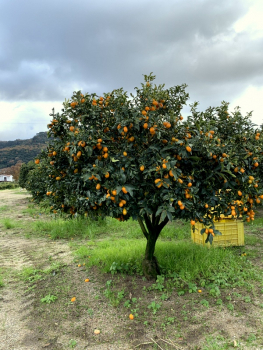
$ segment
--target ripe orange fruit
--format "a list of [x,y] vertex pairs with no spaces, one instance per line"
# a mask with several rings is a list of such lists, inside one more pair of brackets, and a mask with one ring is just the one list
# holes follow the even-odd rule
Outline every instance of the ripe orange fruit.
[[97,183],[96,188],[98,191],[101,187],[101,185],[99,184],[98,185]]
[[195,224],[195,220],[191,220],[191,225],[194,226]]
[[143,128],[146,129],[148,128],[148,124],[146,123],[144,123]]
[[108,172],[105,174],[105,178],[109,178],[110,174]]
[[141,165],[140,167],[140,171],[144,171],[145,168],[144,165]]
[[85,278],[85,282],[88,282],[91,281],[87,278],[86,280]]
[[125,207],[122,212],[124,214],[122,215],[127,215],[127,211]]
[[122,187],[123,194],[124,192],[126,194],[128,192],[125,187]]
[[134,315],[132,314],[130,314],[129,317],[130,320],[133,320],[134,319]]
[[144,109],[141,113],[144,115],[148,114],[147,113]]
[[186,146],[186,150],[189,152],[193,151],[192,150],[190,146]]
[[76,108],[75,107],[77,104],[77,102],[71,102],[71,104],[70,104],[72,108]]
[[75,128],[73,127],[75,126],[70,126],[69,130],[73,132]]
[[73,297],[71,300],[71,302],[75,302],[76,301],[76,297]]
[[115,197],[117,195],[117,191],[115,190],[113,190],[112,193]]
[[238,191],[238,195],[241,196],[242,196],[242,192],[240,191]]
[[125,126],[123,129],[123,130],[126,134],[128,132],[128,128]]
[[36,159],[35,162],[35,164],[39,164],[40,160],[38,159]]
[[127,152],[123,152],[123,155],[126,156],[127,156]]

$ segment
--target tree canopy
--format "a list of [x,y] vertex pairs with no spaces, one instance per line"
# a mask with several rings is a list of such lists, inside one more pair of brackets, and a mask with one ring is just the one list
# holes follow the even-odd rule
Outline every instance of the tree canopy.
[[[243,117],[238,106],[231,114],[228,110],[228,103],[223,101],[219,107],[209,107],[203,112],[198,111],[198,103],[191,104],[191,115],[186,118],[181,117],[182,110],[189,97],[186,91],[186,84],[166,89],[164,85],[153,85],[154,75],[144,76],[145,82],[130,95],[122,89],[115,90],[102,96],[87,93],[75,92],[70,100],[64,102],[64,108],[61,113],[52,113],[52,119],[49,125],[49,135],[52,139],[47,150],[42,152],[36,161],[42,173],[41,177],[46,189],[45,195],[55,213],[66,212],[70,214],[110,216],[122,221],[132,218],[139,221],[143,233],[147,240],[145,274],[158,273],[158,265],[154,255],[155,243],[162,229],[168,221],[179,218],[189,220],[193,226],[197,221],[203,222],[206,227],[207,240],[212,241],[214,234],[221,234],[214,229],[214,221],[224,215],[230,215],[235,218],[241,215],[249,221],[254,219],[254,208],[263,198],[262,181],[263,136],[261,130],[251,122],[251,112]],[[41,196],[35,187],[34,198],[38,200]]]

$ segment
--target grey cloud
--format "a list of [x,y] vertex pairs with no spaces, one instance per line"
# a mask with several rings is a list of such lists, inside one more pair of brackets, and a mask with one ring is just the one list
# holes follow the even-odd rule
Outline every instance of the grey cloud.
[[152,71],[157,77],[156,82],[170,86],[185,83],[189,85],[188,91],[193,99],[202,100],[203,105],[217,104],[223,99],[231,100],[250,84],[262,85],[263,76],[262,63],[263,39],[251,40],[248,34],[236,34],[231,26],[249,9],[240,0],[192,0],[188,1],[134,0],[127,1],[119,0],[90,2],[77,0],[73,2],[68,0],[44,1],[28,0],[24,2],[17,0],[2,0],[0,15],[0,94],[1,100],[54,101],[62,101],[72,95],[73,89],[100,93],[124,86],[125,90],[132,91],[142,80],[142,74],[147,74]]

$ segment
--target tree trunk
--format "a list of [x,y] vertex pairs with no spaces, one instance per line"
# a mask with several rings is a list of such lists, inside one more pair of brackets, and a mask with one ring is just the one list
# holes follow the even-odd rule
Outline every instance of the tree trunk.
[[138,220],[144,235],[146,237],[147,241],[144,259],[142,263],[143,273],[148,280],[157,278],[157,276],[161,274],[157,259],[154,255],[155,248],[156,242],[162,229],[166,225],[169,220],[167,218],[159,224],[160,216],[156,218],[153,214],[151,218],[147,215],[144,215],[144,219],[140,218]]

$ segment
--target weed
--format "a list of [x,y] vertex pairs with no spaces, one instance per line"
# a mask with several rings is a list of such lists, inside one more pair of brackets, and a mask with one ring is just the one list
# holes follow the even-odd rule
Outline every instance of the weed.
[[77,346],[77,341],[73,339],[72,338],[69,342],[69,348],[75,348],[76,344]]
[[246,296],[245,298],[244,296],[244,300],[246,303],[250,303],[251,301],[251,300],[250,296]]
[[162,303],[159,303],[161,304],[155,302],[154,300],[152,303],[147,306],[150,310],[151,308],[154,315],[155,315],[162,305]]
[[209,307],[209,302],[207,300],[203,299],[200,301],[200,304],[206,306],[204,307]]
[[227,308],[231,311],[235,310],[234,309],[234,305],[232,303],[228,303],[227,306]]
[[11,229],[15,227],[16,226],[13,221],[12,223],[11,220],[8,218],[6,218],[2,220],[3,224],[6,229]]
[[57,299],[57,297],[53,295],[49,294],[47,295],[43,298],[41,300],[42,303],[47,303],[49,304],[56,301]]
[[6,205],[0,207],[0,212],[3,212],[9,210],[9,207]]
[[255,334],[252,333],[248,336],[247,341],[248,343],[252,343],[252,342],[256,341],[257,338],[256,338]]
[[151,290],[156,290],[163,291],[164,287],[164,285],[165,277],[160,275],[158,275],[156,281],[156,283],[152,284],[152,286],[148,289]]
[[0,288],[3,287],[4,287],[4,283],[2,275],[2,271],[0,268]]

